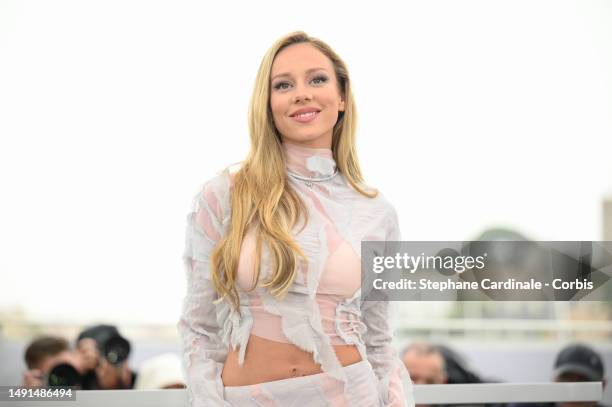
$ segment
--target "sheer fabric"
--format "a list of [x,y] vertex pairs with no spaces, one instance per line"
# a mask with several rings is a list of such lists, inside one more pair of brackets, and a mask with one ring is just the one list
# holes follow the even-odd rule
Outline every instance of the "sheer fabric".
[[[232,173],[227,169],[207,182],[195,197],[193,210],[188,215],[184,257],[188,287],[180,319],[177,326],[182,342],[189,398],[192,406],[230,406],[224,398],[224,388],[220,375],[229,347],[239,352],[239,363],[243,363],[250,334],[278,341],[291,343],[312,354],[314,360],[328,377],[344,382],[349,380],[333,349],[333,345],[355,344],[365,362],[369,363],[376,377],[376,386],[381,406],[413,406],[412,383],[404,365],[391,345],[393,332],[389,322],[389,303],[382,301],[361,301],[361,280],[360,261],[362,240],[388,241],[401,240],[396,212],[380,192],[376,198],[368,198],[355,191],[341,173],[326,181],[309,183],[289,176],[290,183],[305,204],[309,213],[306,228],[300,223],[294,227],[294,237],[309,261],[299,265],[296,277],[286,297],[279,301],[259,286],[250,291],[254,267],[255,235],[251,230],[247,232],[242,244],[238,270],[238,288],[241,316],[225,301],[213,304],[218,297],[213,287],[210,274],[210,253],[230,226],[230,193],[232,186]],[[335,163],[330,149],[314,149],[283,142],[283,149],[287,172],[304,177],[325,178],[335,172]],[[262,248],[260,280],[269,276],[271,260],[265,244]]]
[[225,387],[225,399],[234,406],[247,407],[302,407],[306,405],[310,407],[371,407],[380,405],[379,395],[376,386],[377,380],[368,361],[363,361],[344,367],[343,371],[347,377],[347,383],[340,383],[326,373],[322,373],[246,386],[230,387]]

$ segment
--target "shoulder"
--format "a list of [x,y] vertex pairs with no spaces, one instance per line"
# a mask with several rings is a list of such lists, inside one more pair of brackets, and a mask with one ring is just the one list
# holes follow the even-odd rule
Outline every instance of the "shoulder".
[[368,193],[375,192],[376,196],[372,198],[369,198],[376,209],[378,211],[383,215],[391,218],[397,220],[397,212],[394,206],[385,194],[384,192],[379,189],[366,184],[362,184],[363,189]]
[[241,163],[237,163],[230,165],[219,171],[212,177],[206,180],[201,184],[195,197],[196,211],[203,206],[209,208],[219,218],[224,218],[229,215],[231,198],[231,191],[235,175],[241,169]]
[[396,208],[391,202],[383,193],[379,191],[379,194],[381,198],[382,204],[384,207],[386,211],[386,213],[396,218],[397,218],[397,212]]
[[214,176],[208,179],[203,183],[202,190],[205,191],[213,191],[217,193],[226,193],[230,190],[237,172],[241,169],[241,162],[238,163],[230,164],[230,165],[217,172]]
[[399,220],[397,211],[394,205],[381,193],[379,193],[381,197],[385,215],[386,221],[386,225],[389,230],[395,231],[399,226]]
[[376,209],[380,215],[381,225],[385,234],[385,240],[400,240],[399,223],[398,213],[396,208],[382,191],[378,189],[378,195],[372,199],[376,201]]
[[392,240],[398,240],[399,220],[397,210],[385,193],[379,189],[361,182],[358,186],[368,193],[374,193],[376,196],[368,197],[355,190],[354,192],[359,210],[367,212],[367,214],[364,218],[370,220],[368,221],[380,228],[379,230]]

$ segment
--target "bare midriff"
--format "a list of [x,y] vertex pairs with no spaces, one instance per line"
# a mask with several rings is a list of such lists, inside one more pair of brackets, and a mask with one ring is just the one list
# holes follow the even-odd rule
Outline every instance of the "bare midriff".
[[[292,344],[269,340],[255,335],[250,335],[243,365],[238,365],[238,351],[229,350],[221,376],[224,386],[242,386],[322,373],[321,365],[313,361],[312,353],[307,352]],[[355,345],[333,345],[337,357],[342,366],[347,366],[361,361],[361,355]]]

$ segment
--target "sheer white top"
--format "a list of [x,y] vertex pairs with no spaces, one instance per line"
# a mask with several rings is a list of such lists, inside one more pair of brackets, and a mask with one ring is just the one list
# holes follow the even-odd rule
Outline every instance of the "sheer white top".
[[[356,346],[363,358],[368,360],[379,380],[378,389],[385,406],[410,406],[412,398],[412,383],[406,370],[391,344],[393,331],[389,323],[389,303],[384,301],[361,301],[361,240],[386,241],[401,240],[396,212],[380,192],[376,198],[369,198],[355,191],[340,172],[328,181],[308,183],[289,176],[291,186],[298,194],[308,209],[308,223],[304,229],[300,221],[294,228],[294,237],[309,261],[299,264],[296,277],[284,299],[277,300],[264,289],[257,287],[251,291],[255,237],[251,230],[247,232],[242,244],[237,277],[241,316],[225,301],[213,304],[218,297],[210,278],[210,254],[230,224],[230,196],[233,175],[227,169],[207,182],[195,197],[193,210],[187,217],[186,243],[184,256],[188,286],[180,320],[177,327],[182,340],[188,391],[192,405],[227,406],[223,398],[223,385],[220,375],[229,347],[239,350],[239,363],[243,363],[250,334],[278,341],[291,343],[313,354],[314,361],[320,364],[323,371],[340,380],[346,380],[342,367],[334,352],[333,345],[351,344]],[[336,171],[331,149],[313,149],[284,142],[283,149],[287,171],[304,177],[325,178]],[[260,280],[269,276],[271,260],[264,244],[262,250]]]

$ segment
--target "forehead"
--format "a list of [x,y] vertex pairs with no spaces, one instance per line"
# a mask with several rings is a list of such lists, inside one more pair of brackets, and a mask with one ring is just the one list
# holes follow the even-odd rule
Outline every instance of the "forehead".
[[66,363],[70,358],[70,351],[63,351],[55,355],[45,357],[39,364],[37,367],[39,369],[45,373],[47,373],[56,365],[62,363]]
[[277,54],[272,64],[271,75],[272,78],[277,75],[286,73],[293,74],[299,74],[313,68],[322,68],[328,71],[333,71],[333,66],[329,58],[315,47],[307,43],[300,43],[291,45],[285,48]]
[[405,363],[416,366],[423,366],[435,368],[442,368],[443,363],[443,359],[441,355],[436,353],[424,354],[417,354],[414,352],[408,352],[405,357]]
[[586,377],[584,375],[577,373],[571,372],[567,372],[560,375],[556,378],[556,381],[562,381],[560,382],[566,381],[575,382],[588,381]]

